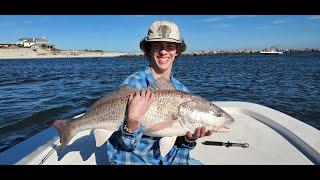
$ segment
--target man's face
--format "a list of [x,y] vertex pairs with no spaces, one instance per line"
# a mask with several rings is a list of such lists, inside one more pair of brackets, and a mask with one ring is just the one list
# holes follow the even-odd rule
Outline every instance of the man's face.
[[170,71],[171,73],[172,66],[176,56],[178,55],[177,51],[177,47],[176,43],[172,42],[152,42],[151,45],[151,66],[155,69],[161,72]]

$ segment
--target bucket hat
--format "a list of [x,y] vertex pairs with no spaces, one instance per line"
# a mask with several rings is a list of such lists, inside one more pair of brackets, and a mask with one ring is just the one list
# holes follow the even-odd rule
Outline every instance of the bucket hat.
[[175,23],[171,22],[162,20],[160,21],[155,21],[149,28],[147,36],[145,37],[145,41],[149,41],[147,42],[154,41],[164,41],[169,42],[182,43],[182,38],[181,38],[178,26]]

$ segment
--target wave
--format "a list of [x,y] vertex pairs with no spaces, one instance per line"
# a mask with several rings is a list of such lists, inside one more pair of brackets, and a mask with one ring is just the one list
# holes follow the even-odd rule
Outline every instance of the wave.
[[61,115],[61,113],[64,113],[69,112],[72,106],[68,105],[64,105],[64,106],[54,108],[41,111],[38,112],[20,121],[17,121],[13,123],[0,127],[0,135],[11,133],[24,130],[25,129],[31,127],[35,125],[40,126],[41,124],[47,126],[46,123],[51,120],[58,119],[59,115]]

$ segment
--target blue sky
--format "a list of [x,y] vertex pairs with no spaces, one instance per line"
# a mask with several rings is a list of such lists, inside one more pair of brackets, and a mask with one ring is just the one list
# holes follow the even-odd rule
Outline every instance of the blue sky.
[[243,49],[247,48],[254,49],[260,49],[274,45],[279,45],[280,48],[320,48],[320,16],[300,15],[225,15],[171,15],[84,15],[8,15],[0,15],[0,43],[15,43],[19,38],[26,37],[45,37],[59,49],[99,49],[107,51],[130,52],[139,52],[139,42],[146,34],[149,27],[154,20],[169,20],[178,24],[182,36],[185,40],[187,44],[187,50],[191,51],[204,50],[222,50]]

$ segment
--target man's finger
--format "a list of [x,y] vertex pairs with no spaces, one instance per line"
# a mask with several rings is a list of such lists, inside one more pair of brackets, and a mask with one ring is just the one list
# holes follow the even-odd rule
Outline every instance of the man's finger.
[[186,135],[188,139],[192,139],[192,134],[189,130]]
[[213,130],[210,130],[205,133],[206,136],[210,136],[213,132]]
[[195,138],[199,138],[201,129],[199,128],[201,127],[197,127],[196,130],[195,134]]
[[145,90],[141,90],[141,96],[144,97],[146,96],[146,91]]
[[150,92],[150,96],[149,101],[150,104],[154,102],[155,98],[154,93],[152,92]]
[[206,132],[206,128],[207,127],[203,126],[202,125],[200,133],[200,137],[204,137]]
[[151,94],[150,90],[147,90],[146,93],[146,97],[147,101],[149,101],[151,96]]

